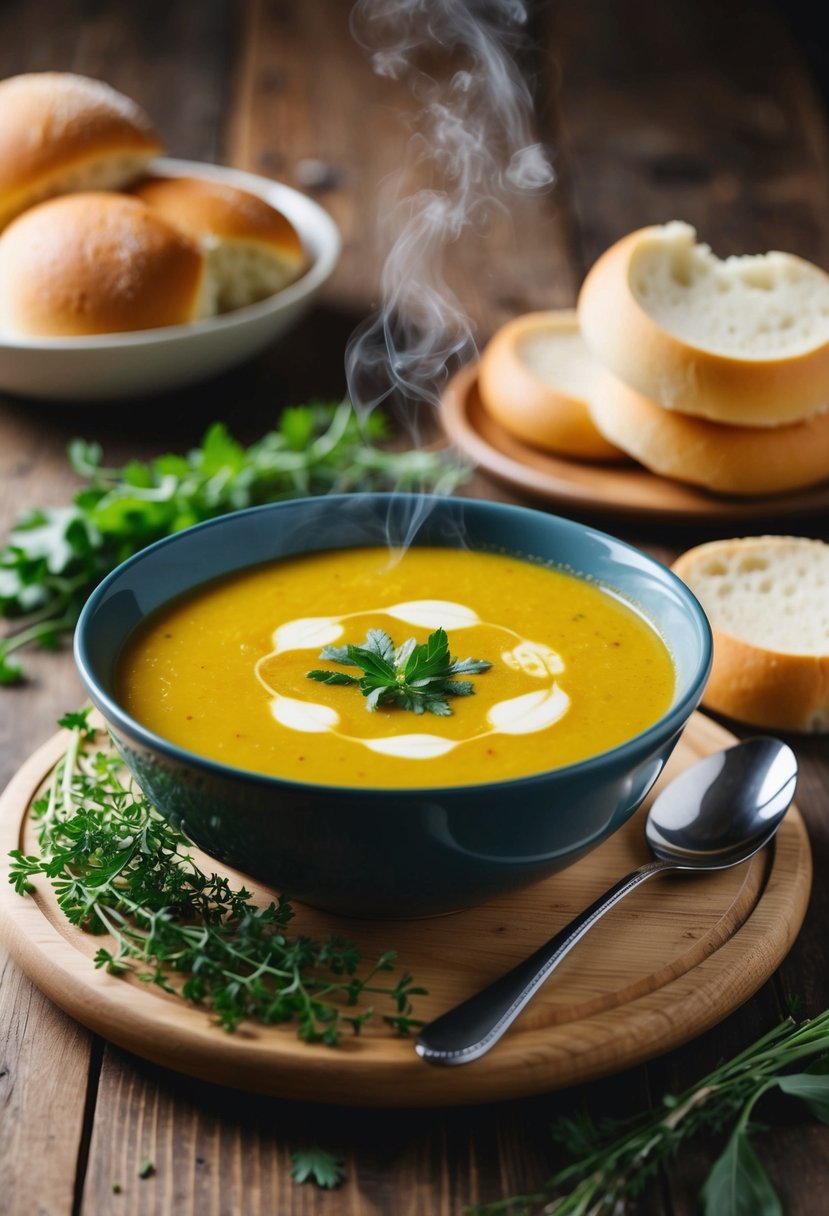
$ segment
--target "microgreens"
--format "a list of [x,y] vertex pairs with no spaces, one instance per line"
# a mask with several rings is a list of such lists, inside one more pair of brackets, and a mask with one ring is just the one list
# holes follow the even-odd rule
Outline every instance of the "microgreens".
[[307,678],[330,685],[356,685],[366,699],[366,709],[372,712],[381,706],[397,706],[420,715],[426,712],[445,717],[453,714],[446,698],[473,695],[475,690],[471,681],[453,679],[455,675],[476,674],[490,670],[491,662],[474,659],[457,660],[450,657],[447,633],[439,627],[422,645],[410,638],[397,648],[384,630],[369,630],[363,646],[324,646],[319,658],[362,669],[364,676],[358,677],[337,671],[318,669],[307,672]]
[[357,1007],[365,996],[380,997],[392,1006],[383,1019],[403,1035],[413,1026],[411,998],[424,992],[404,973],[393,984],[378,983],[377,975],[394,970],[395,951],[387,951],[360,976],[362,961],[358,946],[337,934],[320,941],[287,931],[295,912],[284,894],[266,906],[256,905],[247,889],[232,887],[226,877],[201,871],[187,852],[188,842],[127,779],[121,758],[99,749],[85,712],[68,715],[60,722],[72,732],[67,752],[53,773],[46,794],[34,803],[40,853],[26,856],[20,849],[11,852],[10,880],[22,896],[32,891],[31,879],[42,874],[50,880],[60,908],[71,923],[92,934],[109,935],[110,940],[97,951],[94,964],[116,974],[127,972],[211,1010],[219,1025],[231,1032],[246,1018],[267,1024],[295,1022],[300,1039],[335,1046],[346,1027],[356,1033],[375,1015],[371,1006]]

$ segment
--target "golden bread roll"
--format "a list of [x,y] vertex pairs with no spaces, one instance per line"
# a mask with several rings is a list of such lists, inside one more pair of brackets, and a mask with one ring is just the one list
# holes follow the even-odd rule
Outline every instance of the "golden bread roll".
[[816,733],[829,731],[829,545],[819,540],[778,536],[765,536],[716,541],[698,546],[681,555],[672,568],[699,599],[711,622],[714,641],[712,673],[702,703],[713,711],[765,729]]
[[503,429],[535,447],[566,456],[589,460],[620,460],[624,454],[598,430],[591,416],[588,403],[598,365],[581,338],[576,315],[572,309],[530,313],[513,319],[498,330],[484,349],[478,368],[479,394],[485,409]]
[[215,279],[218,310],[224,312],[253,303],[275,293],[297,279],[307,267],[307,258],[298,234],[286,217],[260,197],[227,184],[195,177],[154,177],[138,183],[131,191],[172,223],[189,232],[203,242],[208,256],[208,273]]
[[735,426],[666,410],[631,388],[604,369],[597,376],[591,407],[594,422],[606,438],[654,473],[723,494],[746,496],[782,493],[814,485],[829,478],[829,410],[802,421],[772,428]]
[[36,205],[14,220],[0,236],[0,331],[8,335],[32,337],[88,335],[137,330],[186,323],[215,310],[206,285],[203,254],[195,241],[136,198],[103,192],[67,195]]
[[55,195],[76,191],[121,189],[146,171],[147,163],[163,149],[147,115],[138,105],[103,82],[71,73],[45,72],[20,75],[0,81],[0,229],[29,206]]
[[718,260],[706,245],[695,244],[695,230],[686,224],[676,222],[637,230],[615,244],[599,258],[587,275],[578,299],[578,315],[583,337],[597,359],[624,382],[664,408],[737,426],[773,426],[803,420],[829,405],[829,275],[805,260],[780,252]]

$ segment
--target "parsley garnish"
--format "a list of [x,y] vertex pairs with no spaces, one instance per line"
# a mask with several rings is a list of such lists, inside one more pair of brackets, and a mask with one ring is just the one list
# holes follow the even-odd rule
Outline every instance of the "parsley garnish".
[[291,1155],[292,1163],[291,1175],[294,1181],[300,1184],[310,1181],[322,1188],[333,1189],[339,1186],[345,1179],[344,1159],[318,1147],[295,1150]]
[[342,672],[320,669],[309,671],[306,678],[333,685],[356,685],[366,699],[366,709],[372,712],[380,706],[397,706],[420,715],[427,712],[440,716],[450,716],[453,712],[447,701],[448,697],[473,695],[475,690],[472,682],[453,679],[458,674],[476,674],[490,670],[491,662],[474,659],[457,660],[450,657],[447,633],[439,627],[422,645],[411,637],[398,648],[383,630],[369,630],[364,645],[324,646],[320,658],[363,669],[363,677],[352,676]]
[[388,424],[378,411],[361,418],[347,401],[336,406],[316,403],[284,409],[276,428],[247,448],[237,442],[220,422],[210,427],[199,446],[185,455],[164,455],[148,463],[133,460],[122,468],[103,468],[101,446],[76,439],[67,448],[71,467],[85,482],[70,506],[45,507],[25,512],[16,521],[4,547],[0,546],[0,616],[19,622],[17,632],[0,640],[0,686],[20,683],[26,674],[10,654],[31,643],[54,649],[70,633],[90,592],[115,566],[150,543],[193,524],[243,508],[301,496],[342,492],[397,489],[449,493],[469,474],[461,462],[444,451],[387,451]]
[[201,872],[187,851],[188,842],[131,783],[119,756],[95,749],[95,735],[84,712],[63,719],[72,732],[67,753],[52,774],[47,793],[34,803],[40,853],[29,855],[13,850],[9,878],[20,895],[29,894],[34,875],[47,876],[66,919],[81,929],[111,938],[95,955],[95,965],[116,974],[128,971],[138,978],[209,1009],[221,1027],[231,1032],[246,1018],[266,1024],[295,1022],[300,1039],[335,1046],[345,1028],[357,1033],[375,1015],[372,1007],[360,1003],[366,996],[382,998],[392,1009],[383,1019],[403,1035],[413,1026],[411,997],[423,993],[405,973],[394,983],[377,982],[378,974],[394,970],[395,951],[387,951],[371,966],[364,968],[358,946],[337,934],[319,941],[287,930],[295,911],[284,895],[262,908],[245,888],[233,888],[226,877]]

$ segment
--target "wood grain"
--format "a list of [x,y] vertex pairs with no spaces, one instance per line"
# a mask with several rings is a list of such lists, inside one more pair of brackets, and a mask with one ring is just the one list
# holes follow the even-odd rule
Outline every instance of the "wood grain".
[[[245,1027],[235,1035],[220,1035],[203,1012],[136,980],[118,979],[91,965],[101,941],[66,923],[47,884],[40,881],[32,898],[20,899],[3,881],[7,864],[0,861],[0,933],[19,964],[56,1003],[98,1033],[150,1060],[208,1081],[288,1098],[369,1106],[453,1105],[512,1098],[588,1080],[658,1054],[706,1029],[751,995],[777,966],[799,930],[809,893],[812,869],[805,830],[797,810],[787,816],[771,858],[764,854],[743,866],[704,877],[676,878],[644,887],[596,925],[585,947],[572,953],[498,1048],[468,1068],[428,1068],[415,1056],[411,1042],[373,1025],[356,1038],[345,1038],[337,1051],[300,1043],[290,1027]],[[394,924],[394,939],[401,963],[429,992],[417,1004],[417,1015],[428,1021],[492,981],[571,919],[616,880],[649,859],[640,813],[575,865],[527,890],[451,916]],[[10,784],[0,804],[0,857],[16,847],[36,850],[27,809],[67,739],[62,733],[34,755]],[[367,961],[388,949],[391,927],[387,923],[350,921],[300,907],[291,928],[317,938],[336,933],[354,937]],[[732,742],[734,737],[697,714],[680,741],[657,788],[696,759]],[[274,893],[246,883],[266,903]],[[201,858],[202,868],[211,871],[211,859]]]

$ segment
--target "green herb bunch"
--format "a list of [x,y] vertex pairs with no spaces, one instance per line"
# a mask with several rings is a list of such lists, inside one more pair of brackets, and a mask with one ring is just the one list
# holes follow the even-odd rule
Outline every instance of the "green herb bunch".
[[70,922],[91,933],[109,935],[112,943],[98,950],[94,963],[116,974],[130,970],[141,979],[209,1008],[223,1029],[233,1031],[245,1018],[269,1024],[295,1021],[300,1039],[335,1046],[345,1027],[356,1033],[375,1016],[371,1006],[356,1007],[366,997],[382,997],[392,1008],[382,1019],[402,1034],[418,1023],[412,1017],[411,997],[423,993],[405,973],[393,984],[381,984],[376,977],[394,969],[395,952],[387,951],[360,976],[361,956],[356,944],[334,934],[323,941],[287,932],[294,911],[284,895],[262,908],[244,888],[234,889],[225,877],[201,872],[187,852],[188,843],[126,778],[122,762],[109,751],[98,750],[85,711],[60,720],[72,733],[67,753],[54,771],[47,793],[34,804],[40,853],[32,856],[15,849],[9,878],[20,895],[31,891],[31,879],[40,874],[50,879],[60,907]]
[[829,1014],[828,1010],[813,1020],[799,1024],[790,1018],[679,1096],[666,1096],[657,1110],[625,1122],[607,1120],[597,1124],[587,1116],[560,1119],[552,1128],[553,1137],[575,1160],[559,1171],[537,1192],[467,1209],[467,1216],[606,1216],[620,1216],[658,1170],[672,1160],[684,1143],[693,1137],[730,1130],[728,1142],[701,1189],[704,1216],[783,1216],[783,1209],[769,1177],[751,1141],[759,1129],[751,1120],[760,1097],[775,1089],[804,1102],[816,1119],[829,1124]]
[[473,659],[457,660],[450,656],[447,633],[440,627],[421,645],[412,637],[398,647],[383,630],[369,630],[364,645],[324,646],[319,658],[362,669],[363,677],[357,677],[338,671],[315,669],[306,673],[309,679],[332,685],[355,685],[366,699],[366,709],[372,712],[381,706],[396,706],[421,715],[426,712],[445,717],[453,714],[446,698],[475,694],[472,681],[454,679],[456,675],[484,673],[493,666],[487,661]]
[[248,448],[239,444],[219,422],[209,429],[199,447],[185,455],[165,455],[147,463],[133,461],[122,468],[104,468],[100,446],[75,439],[67,451],[72,469],[86,481],[69,506],[39,508],[20,516],[0,553],[0,615],[21,622],[18,631],[0,641],[0,684],[15,684],[23,678],[22,668],[9,657],[28,643],[54,649],[72,628],[89,593],[119,563],[152,542],[191,525],[239,509],[294,497],[360,490],[414,489],[448,493],[467,475],[464,468],[444,452],[387,450],[388,424],[377,410],[362,419],[347,402],[336,405],[317,403],[285,409],[276,428]]

